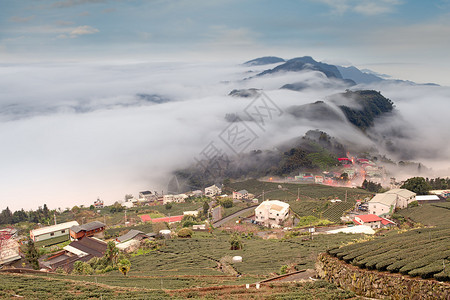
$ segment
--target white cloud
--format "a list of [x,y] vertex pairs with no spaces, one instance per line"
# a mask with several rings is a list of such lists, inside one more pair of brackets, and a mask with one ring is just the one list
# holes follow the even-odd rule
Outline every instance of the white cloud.
[[402,1],[398,0],[312,0],[314,1],[326,4],[331,8],[333,14],[342,15],[348,12],[352,12],[370,16],[371,15],[377,15],[382,14],[389,13],[393,12],[398,5],[402,4]]
[[70,35],[72,38],[77,37],[81,35],[94,34],[99,32],[99,30],[93,27],[86,25],[82,26],[79,26],[73,29],[70,33]]

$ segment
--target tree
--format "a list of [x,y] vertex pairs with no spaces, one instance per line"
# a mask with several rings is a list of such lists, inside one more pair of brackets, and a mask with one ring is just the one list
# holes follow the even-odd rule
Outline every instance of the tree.
[[126,276],[129,271],[131,267],[131,264],[129,260],[127,259],[123,259],[119,261],[118,266],[119,271],[125,276]]
[[168,210],[170,210],[172,208],[172,204],[169,202],[165,204],[165,208]]
[[109,241],[107,245],[107,249],[106,249],[104,257],[106,258],[109,263],[113,265],[117,264],[118,254],[119,256],[119,249],[118,249],[113,241]]
[[9,208],[8,206],[7,208],[2,211],[0,215],[0,224],[12,224],[13,222],[13,217],[12,213]]
[[209,209],[209,205],[207,201],[205,201],[203,205],[203,214],[206,215],[208,214]]
[[39,254],[32,239],[28,239],[25,255],[26,260],[29,262],[33,269],[38,270],[39,268],[39,264],[38,260],[39,258]]
[[237,234],[235,233],[231,235],[230,240],[230,246],[231,244],[230,250],[237,250],[242,249],[242,242],[240,236]]
[[50,215],[49,210],[46,204],[44,204],[43,211],[44,218],[49,218]]
[[431,190],[432,189],[431,185],[427,183],[425,179],[422,177],[415,177],[407,179],[401,187],[401,188],[409,190],[419,195],[427,195],[430,189]]

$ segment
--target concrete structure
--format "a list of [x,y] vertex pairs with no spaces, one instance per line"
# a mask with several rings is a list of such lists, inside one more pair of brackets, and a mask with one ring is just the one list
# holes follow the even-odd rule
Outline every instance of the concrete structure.
[[394,212],[396,208],[406,208],[411,202],[415,201],[416,194],[408,190],[404,189],[394,189],[382,194],[378,194],[372,199],[368,202],[369,206],[369,213],[374,214],[378,216],[390,216]]
[[396,203],[397,197],[395,194],[377,194],[375,197],[368,202],[369,208],[368,207],[369,213],[379,216],[385,215],[388,216],[392,215],[396,207]]
[[395,225],[395,223],[387,219],[379,217],[379,216],[373,214],[370,214],[366,215],[359,215],[354,217],[356,218],[352,221],[357,225],[366,225],[371,227],[372,228],[380,228],[387,227],[393,225]]
[[184,194],[176,194],[178,195],[174,195],[174,201],[177,203],[181,203],[186,201],[184,200],[188,198],[188,195]]
[[189,216],[197,217],[199,215],[199,211],[197,210],[193,211],[184,211],[183,214],[184,216],[188,215]]
[[206,188],[205,189],[205,196],[212,197],[216,195],[220,195],[222,192],[222,185],[220,184],[215,184]]
[[324,180],[323,176],[315,176],[314,179],[316,184],[322,184]]
[[70,229],[70,236],[72,240],[77,240],[81,239],[85,237],[90,237],[94,236],[96,237],[103,238],[104,236],[104,232],[106,225],[101,222],[97,221],[94,221],[89,223],[81,225],[73,226]]
[[289,204],[278,200],[266,200],[261,203],[255,210],[255,221],[259,224],[272,228],[277,228],[288,218],[289,212]]
[[30,238],[34,241],[36,242],[45,240],[49,239],[66,235],[68,239],[69,237],[69,229],[73,226],[77,226],[80,224],[76,221],[72,221],[64,223],[63,223],[51,226],[43,227],[38,229],[30,230]]
[[21,259],[20,252],[20,246],[16,239],[12,237],[9,233],[3,233],[5,234],[0,234],[0,266],[13,262],[17,260]]
[[233,192],[233,194],[232,198],[238,200],[248,199],[249,194],[247,190],[239,190],[241,191]]
[[174,202],[174,195],[172,194],[167,194],[163,196],[163,204],[167,204],[168,203]]

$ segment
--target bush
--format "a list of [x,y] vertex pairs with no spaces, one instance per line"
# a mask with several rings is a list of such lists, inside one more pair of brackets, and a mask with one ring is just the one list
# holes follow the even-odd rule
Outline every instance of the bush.
[[221,205],[225,208],[231,208],[233,205],[233,200],[229,198],[228,198],[226,199],[225,199],[221,201]]
[[191,229],[187,228],[182,228],[179,232],[178,230],[177,236],[181,238],[190,238],[192,236],[193,232]]
[[280,275],[288,273],[287,272],[288,266],[286,265],[282,265],[284,266],[281,266],[280,270],[279,274],[280,272]]

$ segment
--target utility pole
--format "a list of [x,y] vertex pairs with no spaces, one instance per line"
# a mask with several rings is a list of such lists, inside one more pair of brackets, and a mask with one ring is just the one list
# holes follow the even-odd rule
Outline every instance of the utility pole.
[[124,221],[126,225],[127,219],[127,211],[125,208],[124,213]]
[[345,202],[347,202],[347,189],[345,192]]
[[54,225],[57,225],[56,217],[56,213],[54,213]]
[[299,187],[298,190],[298,194],[297,201],[299,201],[300,200],[299,195]]

